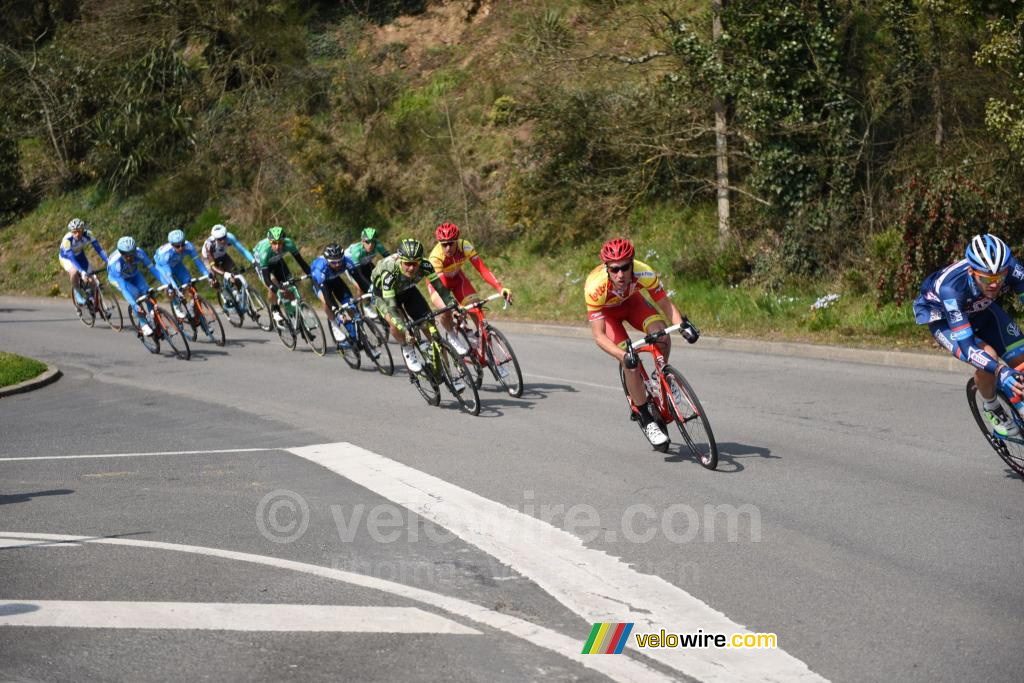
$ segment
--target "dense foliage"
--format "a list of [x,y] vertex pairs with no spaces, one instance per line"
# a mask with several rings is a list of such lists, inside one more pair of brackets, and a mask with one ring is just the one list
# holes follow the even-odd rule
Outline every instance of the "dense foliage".
[[[103,0],[13,0],[0,18],[0,223],[16,220],[40,200],[91,187],[91,202],[124,202],[120,215],[126,228],[154,241],[168,225],[226,220],[255,229],[272,221],[303,226],[317,236],[366,224],[422,227],[447,218],[471,224],[485,244],[523,238],[539,250],[572,245],[629,227],[641,208],[666,205],[714,207],[716,148],[712,112],[715,101],[726,103],[732,223],[723,253],[717,244],[695,244],[685,260],[696,276],[724,282],[835,278],[857,289],[870,280],[882,301],[904,298],[927,271],[954,257],[972,231],[995,229],[1017,247],[1024,236],[1024,10],[1014,0],[730,0],[722,3],[722,38],[712,39],[712,2],[600,0],[501,3],[487,0]],[[401,31],[442,14],[434,34]]]

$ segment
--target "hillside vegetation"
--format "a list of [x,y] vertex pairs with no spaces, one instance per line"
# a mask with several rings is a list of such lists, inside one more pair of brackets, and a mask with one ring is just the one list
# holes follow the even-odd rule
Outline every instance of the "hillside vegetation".
[[[970,233],[991,229],[1017,248],[1024,246],[1024,69],[1023,12],[1013,0],[877,0],[811,1],[727,0],[720,14],[723,33],[715,40],[711,0],[217,0],[11,0],[0,17],[0,291],[42,294],[67,290],[54,250],[70,216],[83,216],[109,248],[120,234],[132,234],[150,251],[176,226],[198,241],[216,222],[224,222],[250,244],[276,223],[287,227],[311,257],[328,241],[353,242],[364,225],[380,228],[388,245],[409,234],[432,243],[432,228],[445,219],[459,224],[518,297],[517,315],[545,320],[582,320],[581,284],[604,238],[621,233],[637,240],[640,256],[662,271],[682,308],[710,332],[867,343],[920,340],[907,304],[923,275],[958,255]],[[719,225],[716,200],[716,105],[726,126],[730,216],[727,233]],[[840,294],[829,307],[811,308],[820,295]]]

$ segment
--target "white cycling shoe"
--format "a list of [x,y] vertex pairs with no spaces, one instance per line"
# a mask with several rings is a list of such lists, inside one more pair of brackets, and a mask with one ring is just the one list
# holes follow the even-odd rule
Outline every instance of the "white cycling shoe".
[[455,352],[461,356],[467,354],[469,350],[465,343],[462,340],[461,335],[448,333],[444,336]]
[[663,445],[669,441],[668,437],[660,427],[657,422],[652,420],[644,429],[646,435],[648,439],[653,446]]
[[1012,417],[1007,414],[1001,404],[997,405],[994,410],[985,409],[984,414],[985,418],[991,425],[996,436],[1003,438],[1009,437],[1016,438],[1020,436],[1020,431]]
[[402,351],[405,363],[410,372],[417,373],[421,372],[423,368],[422,360],[418,350],[415,346],[409,345],[402,345]]
[[141,333],[145,336],[153,336],[153,330],[148,323],[143,323],[140,328]]

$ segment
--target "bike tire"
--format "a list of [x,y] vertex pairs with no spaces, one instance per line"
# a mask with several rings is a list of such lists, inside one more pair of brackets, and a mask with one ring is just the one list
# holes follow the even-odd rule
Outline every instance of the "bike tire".
[[243,311],[239,310],[238,302],[233,292],[229,291],[227,283],[225,281],[217,291],[219,303],[228,320],[230,325],[236,328],[242,328],[244,321]]
[[278,335],[284,346],[290,350],[295,350],[297,341],[296,334],[291,322],[290,318],[282,313],[282,321],[273,323]]
[[417,390],[427,403],[432,406],[438,406],[440,402],[440,389],[438,384],[434,377],[434,371],[428,360],[424,359],[424,367],[422,371],[418,373],[410,373],[409,377],[412,384],[414,384]]
[[304,339],[316,355],[323,357],[326,353],[327,349],[327,344],[326,335],[319,317],[313,309],[309,305],[304,302],[300,302],[298,319],[302,333]]
[[[486,350],[488,356],[487,363],[496,380],[507,392],[511,396],[519,399],[522,395],[524,388],[523,378],[518,359],[506,337],[501,331],[487,324],[489,340]],[[508,376],[503,378],[500,374],[498,367],[504,367],[508,369]]]
[[[98,309],[112,331],[119,332],[124,328],[124,317],[118,300],[115,296],[108,301],[103,292],[101,287],[96,287],[99,294]],[[104,308],[110,308],[109,316]]]
[[[620,382],[630,415],[630,419],[635,421],[645,441],[655,450],[662,453],[667,453],[671,445],[670,439],[664,443],[659,445],[652,444],[646,434],[643,424],[636,413],[625,382],[624,369],[620,363],[619,368]],[[667,435],[668,430],[664,420],[659,417],[657,421],[663,432]],[[643,374],[645,381],[647,378],[645,370]]]
[[470,370],[473,374],[473,381],[475,388],[479,390],[482,386],[483,382],[483,365],[487,362],[485,353],[484,357],[479,356],[478,346],[472,343],[467,332],[467,323],[464,321],[455,328],[455,332],[459,337],[462,343],[469,351],[463,357],[463,362]]
[[203,328],[204,333],[211,337],[215,345],[224,347],[226,343],[226,339],[224,329],[219,315],[211,304],[201,296],[196,296],[197,318]]
[[681,372],[667,364],[662,371],[663,381],[661,385],[663,393],[667,390],[664,399],[671,408],[672,416],[684,440],[686,446],[705,468],[712,470],[716,469],[719,457],[718,449],[711,426],[696,394]]
[[376,367],[378,371],[385,375],[390,376],[394,374],[394,362],[386,337],[380,337],[377,327],[361,319],[355,323],[359,338],[359,342],[362,346],[363,350]]
[[361,355],[359,352],[358,341],[350,337],[346,337],[346,342],[343,347],[334,334],[333,326],[328,326],[331,339],[339,356],[344,360],[347,365],[353,369],[359,369],[361,366]]
[[270,309],[265,299],[253,288],[249,287],[247,290],[247,312],[249,316],[258,327],[265,332],[269,332],[273,330],[275,325],[273,319]]
[[75,298],[73,291],[71,297],[71,298],[76,310],[77,315],[81,322],[88,327],[93,327],[95,324],[95,312],[92,308],[88,299],[85,304],[79,304]]
[[[994,436],[982,413],[982,399],[977,389],[975,381],[972,376],[967,382],[966,391],[967,399],[976,423],[989,444],[1009,468],[1024,479],[1024,445],[1011,441],[1004,440]],[[999,400],[1008,415],[1014,415],[1015,411],[1000,393]]]
[[191,356],[191,350],[187,338],[182,329],[180,324],[176,318],[165,309],[161,307],[157,307],[155,316],[159,318],[158,326],[162,333],[164,338],[173,351],[176,357],[182,360],[189,360]]
[[[481,404],[477,388],[474,382],[473,372],[465,362],[465,358],[472,358],[469,354],[464,357],[457,353],[448,341],[440,341],[441,350],[440,361],[443,381],[462,409],[474,416],[479,415]],[[455,380],[462,379],[464,387],[462,391],[458,391],[455,386]]]
[[129,306],[129,320],[135,331],[140,341],[149,352],[155,354],[159,353],[160,349],[160,342],[155,333],[148,336],[142,334],[135,310],[135,306]]

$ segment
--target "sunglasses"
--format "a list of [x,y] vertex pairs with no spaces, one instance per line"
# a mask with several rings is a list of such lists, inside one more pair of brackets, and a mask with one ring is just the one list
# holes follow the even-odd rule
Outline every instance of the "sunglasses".
[[172,244],[172,247],[175,249],[182,249],[184,248],[184,244],[182,243],[178,243],[180,244]]
[[328,260],[327,263],[332,267],[336,268],[341,266],[343,262],[342,260]]
[[453,240],[448,240],[450,241],[442,241],[441,243],[442,247],[450,247],[455,245],[457,241]]
[[632,269],[633,265],[632,262],[618,266],[606,265],[608,272],[615,273],[623,272]]
[[1006,269],[994,274],[986,274],[975,271],[975,274],[981,281],[990,283],[1002,281],[1008,274],[1008,269]]

